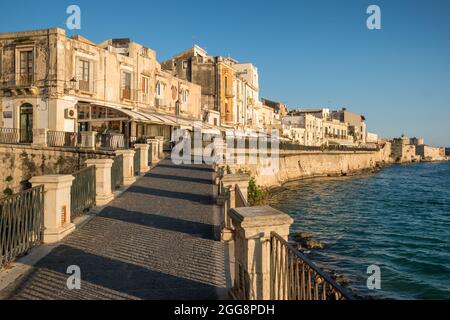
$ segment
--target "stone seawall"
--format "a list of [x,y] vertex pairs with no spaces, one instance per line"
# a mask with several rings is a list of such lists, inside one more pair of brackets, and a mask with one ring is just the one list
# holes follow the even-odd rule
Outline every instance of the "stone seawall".
[[75,149],[63,148],[42,148],[26,145],[2,145],[0,147],[0,199],[10,192],[17,192],[21,190],[21,183],[28,181],[31,177],[35,176],[53,174],[71,174],[86,166],[84,165],[85,160],[93,158],[110,158],[113,154],[109,152],[89,151],[83,151]]
[[257,165],[245,165],[233,166],[232,171],[236,172],[239,170],[246,171],[255,177],[257,184],[269,188],[278,187],[287,182],[310,177],[349,175],[365,171],[372,170],[384,164],[391,163],[390,156],[390,145],[378,151],[369,152],[319,151],[284,151],[280,151],[279,162],[279,169],[274,174],[268,175],[263,175],[261,168]]

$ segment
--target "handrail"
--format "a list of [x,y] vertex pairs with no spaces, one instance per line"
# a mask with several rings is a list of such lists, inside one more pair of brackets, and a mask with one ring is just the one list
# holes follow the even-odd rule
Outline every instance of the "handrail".
[[271,232],[271,299],[276,300],[353,300],[352,295],[344,288],[335,282],[332,278],[319,268],[303,254],[285,240],[275,232]]

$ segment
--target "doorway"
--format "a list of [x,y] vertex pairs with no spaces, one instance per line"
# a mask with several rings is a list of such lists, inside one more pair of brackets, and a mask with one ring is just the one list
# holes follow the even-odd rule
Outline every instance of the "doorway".
[[32,105],[27,103],[28,104],[23,104],[20,108],[20,142],[23,143],[32,143],[33,141],[33,107]]

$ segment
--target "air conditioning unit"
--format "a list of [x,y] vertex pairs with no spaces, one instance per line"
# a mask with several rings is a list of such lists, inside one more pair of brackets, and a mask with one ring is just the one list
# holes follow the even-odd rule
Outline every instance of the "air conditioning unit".
[[74,108],[68,108],[66,109],[65,110],[65,118],[68,119],[77,119],[77,110]]

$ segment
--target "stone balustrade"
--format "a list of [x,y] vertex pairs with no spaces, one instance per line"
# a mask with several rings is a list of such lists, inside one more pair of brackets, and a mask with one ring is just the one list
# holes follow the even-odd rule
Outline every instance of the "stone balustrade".
[[71,188],[74,177],[71,175],[48,175],[44,176],[35,176],[30,181],[33,186],[44,185],[44,231],[43,240],[45,244],[51,244],[59,241],[75,230],[75,226],[71,221]]
[[148,144],[135,144],[135,149],[140,149],[140,155],[139,168],[139,173],[141,173],[141,174],[146,172],[150,169],[149,166],[149,148],[152,147]]
[[96,202],[97,206],[103,206],[113,200],[114,196],[111,186],[111,170],[113,163],[113,159],[90,159],[86,161],[87,166],[95,166],[96,170]]
[[128,149],[126,150],[119,150],[114,153],[117,155],[122,155],[123,157],[123,182],[125,186],[128,186],[132,184],[136,181],[136,178],[134,174],[134,157],[135,151],[133,150]]
[[293,220],[290,216],[269,206],[257,207],[248,207],[246,201],[248,197],[248,188],[250,177],[243,174],[226,174],[221,177],[219,183],[224,187],[221,195],[224,212],[222,228],[222,240],[226,243],[229,253],[230,275],[233,285],[230,293],[233,298],[243,300],[269,300],[271,296],[271,272],[270,268],[271,258],[271,236],[274,231],[283,239],[287,240]]

